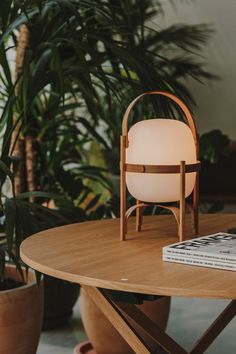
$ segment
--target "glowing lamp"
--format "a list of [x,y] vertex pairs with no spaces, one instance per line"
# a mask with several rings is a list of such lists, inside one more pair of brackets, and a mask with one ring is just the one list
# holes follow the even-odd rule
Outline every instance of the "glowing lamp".
[[[151,91],[143,94],[136,98],[129,106],[124,115],[122,128],[121,147],[121,240],[125,240],[127,231],[127,224],[129,216],[136,210],[136,225],[137,231],[141,231],[142,217],[142,210],[150,203],[154,203],[173,212],[178,223],[180,240],[184,239],[185,199],[193,193],[193,203],[189,207],[193,215],[194,234],[198,233],[198,175],[201,163],[197,160],[199,148],[195,124],[191,114],[186,105],[178,98],[172,94],[166,92],[156,91]],[[186,123],[173,119],[156,119],[156,118],[144,120],[135,124],[128,130],[128,117],[135,103],[147,94],[165,96],[179,105],[185,115]],[[126,211],[126,185],[129,192],[136,200],[136,205]],[[179,202],[179,209],[175,206],[159,204],[160,203],[170,203],[173,202]]]

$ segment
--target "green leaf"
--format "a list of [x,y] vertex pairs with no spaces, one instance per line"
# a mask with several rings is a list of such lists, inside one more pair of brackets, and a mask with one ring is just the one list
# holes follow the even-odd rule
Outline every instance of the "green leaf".
[[35,272],[36,280],[38,287],[41,285],[42,275],[40,272],[36,271]]
[[21,193],[15,197],[18,199],[29,199],[31,197],[37,198],[38,197],[52,199],[56,198],[56,195],[53,193],[46,192],[40,191],[31,191],[33,192],[29,192]]
[[21,277],[21,279],[23,283],[24,285],[26,281],[24,277],[24,273],[22,267],[22,265],[19,259],[20,258],[16,256],[11,250],[7,250],[7,254],[8,252],[9,257],[13,262],[15,264],[16,268],[19,273]]
[[16,204],[14,199],[12,199],[6,198],[5,203],[5,211],[4,209],[6,220],[6,234],[8,249],[10,251],[12,250],[14,243],[14,238],[16,222]]
[[36,13],[37,15],[38,10],[37,8],[33,8],[27,11],[27,16],[23,13],[21,14],[11,23],[9,25],[6,29],[2,35],[0,39],[0,45],[2,45],[3,41],[6,40],[9,35],[15,30],[19,29],[20,25],[27,23],[28,18],[32,18]]
[[9,64],[9,62],[6,55],[7,51],[3,42],[2,45],[0,47],[0,64],[3,70],[5,76],[7,80],[8,86],[8,91],[11,90],[13,84],[12,83],[12,78],[10,69]]
[[88,211],[94,207],[98,202],[101,196],[102,195],[97,195],[93,198],[92,198],[86,207],[85,210]]
[[14,192],[14,176],[10,169],[9,168],[4,162],[0,160],[0,170],[2,170],[5,174],[6,176],[10,178],[13,189],[13,194]]
[[82,117],[79,117],[78,119],[78,123],[82,123],[83,125],[94,138],[99,142],[107,149],[109,149],[109,147],[107,143],[103,138],[96,130],[96,129],[93,124],[92,124],[86,119]]
[[3,282],[4,278],[5,270],[5,252],[3,248],[1,246],[0,248],[0,283]]

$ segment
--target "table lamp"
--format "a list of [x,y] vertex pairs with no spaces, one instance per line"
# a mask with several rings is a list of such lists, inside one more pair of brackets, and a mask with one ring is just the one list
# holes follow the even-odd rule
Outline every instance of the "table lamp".
[[[135,210],[136,212],[136,230],[141,232],[142,220],[142,215],[145,208],[151,204],[167,209],[173,213],[178,225],[178,232],[179,240],[182,241],[185,236],[185,210],[187,206],[191,213],[193,220],[193,234],[198,234],[198,186],[200,163],[198,160],[199,154],[199,146],[198,137],[194,120],[187,106],[177,97],[171,93],[159,91],[150,91],[142,94],[134,99],[130,104],[125,112],[122,124],[120,168],[121,173],[120,192],[121,199],[120,212],[120,237],[122,241],[126,239],[128,219]],[[163,119],[157,118],[143,120],[135,124],[128,130],[128,120],[132,109],[138,101],[147,95],[160,95],[172,100],[178,105],[183,112],[185,117],[185,122],[174,119]],[[126,210],[126,187],[131,195],[137,200],[135,205]],[[185,199],[193,194],[192,202],[186,203]],[[174,202],[177,206],[168,203]]]

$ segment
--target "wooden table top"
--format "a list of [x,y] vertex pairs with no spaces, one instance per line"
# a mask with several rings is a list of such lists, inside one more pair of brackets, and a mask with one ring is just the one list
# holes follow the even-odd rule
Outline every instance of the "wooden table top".
[[[168,244],[177,242],[177,226],[173,216],[169,215],[144,217],[143,230],[138,234],[134,229],[134,218],[131,218],[129,223],[128,240],[121,242],[119,238],[119,219],[94,221],[63,226],[38,233],[25,240],[21,247],[21,256],[23,261],[31,267],[45,274],[76,283],[109,289],[121,290],[140,293],[160,295],[236,299],[236,272],[163,262],[162,257],[162,247]],[[200,234],[204,235],[227,230],[227,228],[236,226],[236,215],[230,214],[206,214],[200,216]]]

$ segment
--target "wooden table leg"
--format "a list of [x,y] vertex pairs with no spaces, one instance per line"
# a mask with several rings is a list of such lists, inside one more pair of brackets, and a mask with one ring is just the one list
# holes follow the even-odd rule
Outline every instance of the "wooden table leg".
[[135,305],[128,303],[115,302],[109,298],[109,291],[83,285],[83,288],[88,295],[96,304],[130,346],[137,354],[151,354],[151,350],[134,327],[129,323],[129,318],[133,320],[143,332],[147,335],[168,353],[181,354],[187,354],[187,352],[180,346],[160,328],[152,321],[140,310]]
[[143,341],[141,337],[129,324],[127,320],[121,311],[119,311],[112,301],[108,297],[104,295],[100,289],[89,286],[83,285],[83,289],[87,294],[95,303],[108,319],[120,334],[127,342],[134,351],[135,353],[140,354],[151,354],[151,351]]
[[[151,354],[151,350],[142,338],[142,333],[147,336],[167,353],[174,354],[202,354],[210,345],[233,318],[236,314],[236,300],[233,300],[219,316],[202,336],[193,346],[191,350],[187,351],[183,348],[161,328],[150,319],[136,306],[134,304],[116,301],[112,300],[110,296],[110,291],[89,286],[82,285],[85,291],[100,309],[120,334],[127,342],[136,354]],[[138,327],[138,330],[132,325],[132,321]]]
[[116,306],[120,309],[126,314],[128,318],[132,319],[138,326],[142,332],[143,332],[148,336],[163,349],[168,353],[181,354],[186,354],[187,352],[176,342],[168,335],[166,334],[164,330],[157,325],[138,308],[134,304],[115,302]]

